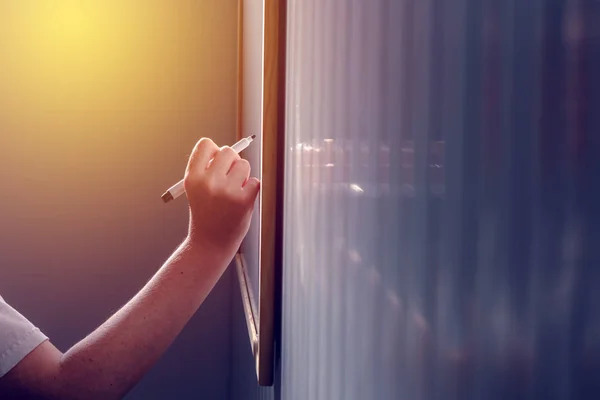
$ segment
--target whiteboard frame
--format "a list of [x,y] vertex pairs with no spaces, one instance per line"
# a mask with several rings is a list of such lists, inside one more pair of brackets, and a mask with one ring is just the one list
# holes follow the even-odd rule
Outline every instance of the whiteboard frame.
[[[252,352],[254,357],[258,383],[262,386],[272,386],[274,378],[275,348],[276,280],[281,267],[283,169],[284,139],[284,114],[285,28],[285,16],[286,4],[285,0],[263,0],[263,34],[261,128],[261,176],[259,236],[259,276],[258,305],[248,275],[247,263],[241,251],[235,257],[236,268]],[[243,45],[243,0],[238,0],[238,47],[237,134],[238,140],[244,137],[243,126]]]

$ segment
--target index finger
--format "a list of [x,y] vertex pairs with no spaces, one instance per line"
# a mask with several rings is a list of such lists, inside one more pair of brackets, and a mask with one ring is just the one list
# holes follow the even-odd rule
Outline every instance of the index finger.
[[209,138],[203,138],[198,141],[193,150],[188,163],[188,170],[205,171],[210,161],[215,155],[219,151],[219,147]]
[[235,161],[240,159],[240,157],[231,147],[225,146],[215,155],[210,168],[213,172],[220,176],[224,176],[228,174],[232,166]]

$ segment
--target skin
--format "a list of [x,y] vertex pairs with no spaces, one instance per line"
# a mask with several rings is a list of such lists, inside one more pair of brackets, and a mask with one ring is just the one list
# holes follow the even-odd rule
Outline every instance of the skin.
[[218,148],[211,139],[203,138],[196,145],[190,157],[185,174],[185,188],[190,208],[189,235],[146,285],[123,307],[98,328],[63,354],[49,340],[42,343],[0,380],[0,398],[29,399],[119,399],[125,396],[167,349],[208,295],[230,263],[249,228],[252,210],[260,185],[257,179],[249,178],[250,166],[229,147]]

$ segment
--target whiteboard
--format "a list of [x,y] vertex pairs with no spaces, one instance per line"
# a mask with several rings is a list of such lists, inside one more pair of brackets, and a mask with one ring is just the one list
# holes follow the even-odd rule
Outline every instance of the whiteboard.
[[238,138],[256,134],[256,140],[241,154],[250,162],[253,175],[261,179],[261,188],[254,210],[250,228],[236,257],[236,267],[252,351],[255,357],[257,377],[260,385],[270,386],[273,382],[274,344],[276,269],[281,270],[281,241],[283,182],[283,135],[284,63],[283,39],[285,28],[285,3],[278,0],[240,0],[238,68]]
[[[242,154],[250,163],[253,175],[262,180],[262,147],[263,141],[262,118],[263,78],[263,24],[264,0],[243,0],[241,58],[241,108],[239,116],[241,125],[238,139],[255,134],[256,138],[253,142]],[[253,295],[259,294],[260,235],[262,194],[263,190],[261,189],[254,210],[249,231],[243,243],[241,251],[244,256],[246,270]],[[258,315],[258,309],[255,310]]]

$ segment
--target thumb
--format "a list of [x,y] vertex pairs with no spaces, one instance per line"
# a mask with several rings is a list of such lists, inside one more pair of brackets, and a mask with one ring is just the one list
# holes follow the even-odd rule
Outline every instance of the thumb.
[[246,197],[248,202],[254,202],[259,192],[260,188],[260,182],[257,178],[253,177],[252,177],[250,178],[249,178],[244,187],[244,191],[247,197]]

